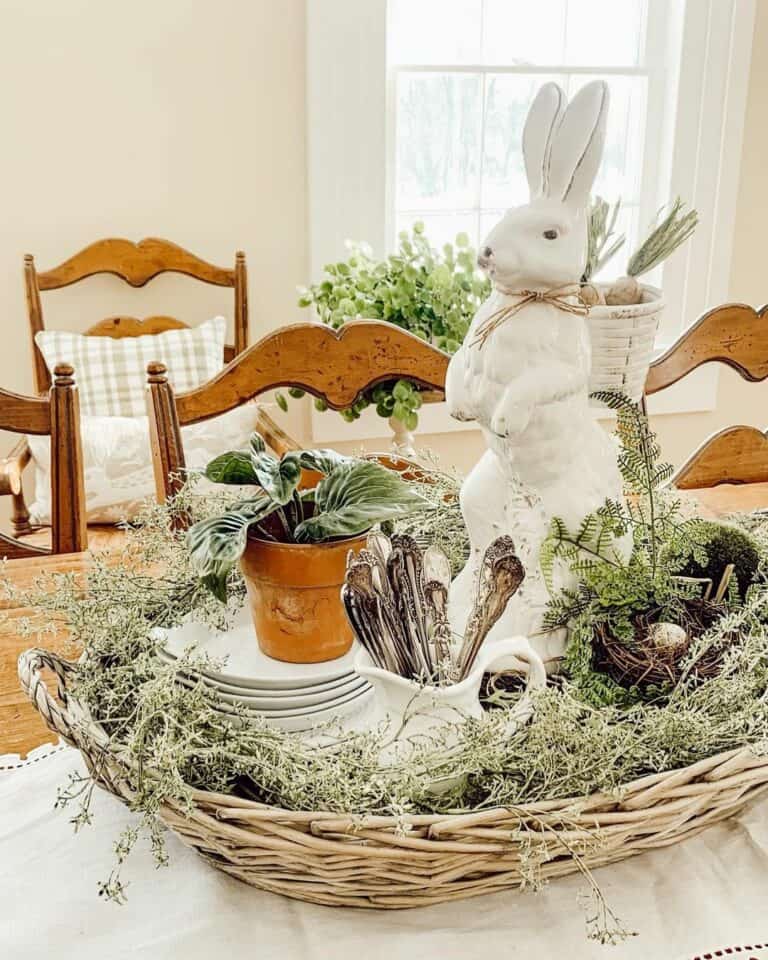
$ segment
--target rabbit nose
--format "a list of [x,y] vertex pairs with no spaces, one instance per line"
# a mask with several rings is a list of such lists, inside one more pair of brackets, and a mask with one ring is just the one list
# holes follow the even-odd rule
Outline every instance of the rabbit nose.
[[489,267],[493,256],[493,251],[491,247],[486,245],[481,250],[477,258],[477,264],[481,269],[485,269]]

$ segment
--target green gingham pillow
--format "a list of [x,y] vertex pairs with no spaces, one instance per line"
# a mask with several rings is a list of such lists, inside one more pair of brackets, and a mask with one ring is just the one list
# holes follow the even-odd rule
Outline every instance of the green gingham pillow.
[[192,389],[216,375],[222,369],[226,324],[224,317],[216,317],[194,328],[167,331],[163,333],[116,339],[104,336],[88,336],[60,331],[41,331],[36,334],[35,341],[50,371],[59,363],[65,362],[73,365],[82,415],[133,417],[145,415],[146,366],[150,361],[160,361],[166,365],[170,382],[177,393]]

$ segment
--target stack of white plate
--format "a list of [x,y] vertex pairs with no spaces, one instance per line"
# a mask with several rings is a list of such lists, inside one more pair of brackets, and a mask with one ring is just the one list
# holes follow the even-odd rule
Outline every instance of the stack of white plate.
[[190,650],[196,657],[203,655],[218,662],[216,667],[182,670],[177,675],[178,682],[190,686],[202,681],[216,697],[220,712],[230,713],[236,710],[242,715],[265,718],[269,722],[286,730],[303,731],[331,721],[349,719],[367,709],[371,705],[372,690],[369,683],[353,671],[355,647],[345,656],[332,661],[314,664],[289,664],[270,658],[260,650],[250,616],[242,615],[230,631],[214,633],[204,624],[189,623],[174,629],[155,631],[162,643],[158,654],[166,661],[175,662]]

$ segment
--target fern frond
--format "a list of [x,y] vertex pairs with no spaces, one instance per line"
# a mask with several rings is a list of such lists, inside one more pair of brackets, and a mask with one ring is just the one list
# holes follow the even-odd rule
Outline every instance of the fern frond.
[[587,611],[593,598],[591,593],[584,584],[579,584],[575,590],[565,589],[556,597],[551,600],[545,612],[542,623],[545,630],[555,630],[572,622]]
[[654,486],[658,486],[670,479],[674,472],[674,467],[670,464],[661,464],[654,470],[652,479]]
[[635,403],[625,394],[619,391],[611,390],[599,390],[594,392],[589,396],[603,403],[611,409],[616,411],[630,407],[635,407]]

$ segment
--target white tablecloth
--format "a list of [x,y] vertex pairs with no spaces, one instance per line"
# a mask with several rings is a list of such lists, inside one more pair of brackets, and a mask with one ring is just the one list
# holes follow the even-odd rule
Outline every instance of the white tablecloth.
[[[99,790],[94,804],[95,822],[76,837],[69,823],[70,812],[53,810],[57,786],[64,785],[68,771],[81,764],[78,752],[62,747],[24,766],[0,772],[0,959],[5,960],[68,960],[144,960],[252,960],[412,960],[510,960],[514,958],[615,958],[619,960],[677,960],[728,946],[768,942],[768,801],[761,801],[736,819],[714,827],[694,839],[598,871],[599,881],[611,905],[640,935],[619,948],[602,947],[585,939],[583,915],[576,901],[585,883],[577,876],[554,882],[538,894],[506,893],[428,908],[392,912],[328,908],[300,903],[253,889],[211,869],[171,836],[168,841],[171,865],[157,870],[144,843],[135,851],[127,867],[128,903],[121,907],[97,898],[97,881],[107,878],[113,861],[112,842],[131,816],[119,802]],[[739,957],[764,956],[760,951],[741,952]]]

